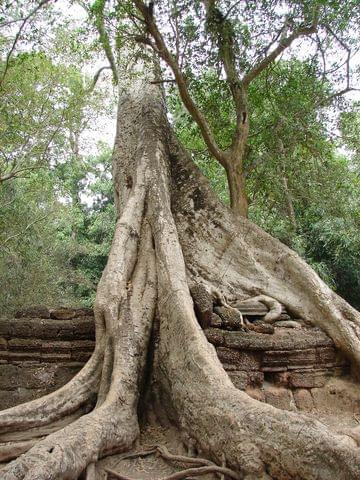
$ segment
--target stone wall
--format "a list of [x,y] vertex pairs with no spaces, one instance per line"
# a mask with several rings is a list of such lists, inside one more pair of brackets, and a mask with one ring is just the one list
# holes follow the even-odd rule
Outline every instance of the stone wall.
[[46,308],[35,308],[21,311],[12,319],[0,319],[0,409],[4,409],[54,391],[72,378],[81,368],[85,362],[89,358],[94,347],[94,323],[92,310],[82,309],[64,309],[50,310]]
[[[277,327],[272,334],[258,333],[251,331],[230,331],[217,328],[209,328],[205,330],[206,337],[215,347],[219,357],[235,386],[245,391],[253,397],[284,409],[310,411],[314,409],[324,410],[327,404],[337,402],[349,411],[360,414],[360,398],[358,386],[349,381],[349,365],[335,348],[332,340],[317,328],[306,328],[294,329]],[[94,324],[92,311],[84,309],[57,309],[37,308],[19,312],[14,319],[0,319],[0,410],[48,393],[60,387],[76,374],[91,354],[94,347]],[[337,379],[347,382],[347,396],[343,393],[344,386],[333,382]]]
[[[310,411],[315,408],[324,408],[324,392],[330,381],[337,378],[348,379],[350,371],[349,364],[336,349],[331,339],[323,332],[316,328],[291,329],[278,327],[274,329],[274,334],[264,334],[252,332],[234,331],[229,331],[212,328],[205,331],[208,340],[215,346],[218,355],[235,386],[257,399],[287,410],[301,410]],[[351,402],[351,409],[357,409],[360,413],[360,395],[357,402]]]

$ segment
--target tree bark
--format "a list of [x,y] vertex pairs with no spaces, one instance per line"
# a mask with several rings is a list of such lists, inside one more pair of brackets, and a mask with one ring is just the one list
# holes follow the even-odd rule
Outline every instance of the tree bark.
[[242,216],[247,218],[248,214],[248,201],[246,191],[245,180],[242,167],[242,162],[237,162],[233,164],[231,163],[226,170],[227,179],[229,188],[230,206],[235,215]]
[[[188,287],[196,280],[220,288],[222,292],[244,298],[260,294],[269,295],[285,305],[289,310],[323,328],[358,368],[360,361],[360,315],[327,287],[311,269],[292,251],[244,218],[238,218],[215,197],[207,182],[175,139],[168,124],[160,87],[150,83],[150,76],[135,80],[130,91],[120,98],[116,139],[113,157],[113,170],[118,218],[108,262],[99,284],[95,306],[96,350],[89,362],[73,381],[83,385],[97,385],[98,397],[95,409],[35,444],[28,452],[6,466],[1,472],[3,480],[75,479],[87,466],[109,452],[130,449],[139,432],[137,410],[146,368],[147,355],[155,312],[159,325],[153,368],[153,384],[170,416],[207,456],[220,462],[224,453],[228,465],[246,479],[324,479],[354,480],[360,478],[360,448],[350,436],[335,434],[322,424],[306,416],[280,410],[252,399],[233,386],[197,321]],[[64,407],[61,416],[79,408],[66,385],[57,393],[52,394],[53,404],[48,397],[0,413],[0,441],[3,433],[54,424],[54,405],[74,404],[73,410]]]

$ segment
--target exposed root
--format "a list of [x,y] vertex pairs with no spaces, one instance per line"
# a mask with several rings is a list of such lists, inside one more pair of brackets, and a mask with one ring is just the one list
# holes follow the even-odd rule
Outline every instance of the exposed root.
[[[215,465],[209,466],[185,469],[181,471],[177,472],[165,477],[158,480],[180,480],[187,479],[191,476],[197,477],[213,473],[218,473],[226,475],[226,476],[235,480],[241,480],[243,477],[226,468]],[[106,469],[106,472],[115,478],[122,480],[134,480],[133,478],[125,476],[114,471],[110,469]]]
[[[224,475],[235,480],[241,480],[243,477],[232,470],[225,467],[216,465],[215,463],[203,458],[195,457],[189,457],[181,455],[177,455],[169,453],[165,446],[160,445],[152,449],[127,455],[123,457],[127,459],[131,458],[142,457],[156,453],[164,459],[169,461],[180,462],[180,463],[197,465],[197,468],[188,468],[159,479],[160,480],[181,480],[189,477],[192,475],[195,477],[205,475],[211,473],[216,473]],[[120,480],[134,480],[131,478],[123,475],[111,469],[104,469],[108,474]]]
[[[99,285],[95,307],[97,349],[87,365],[68,385],[46,397],[0,413],[1,432],[41,427],[76,412],[96,390],[101,376],[97,407],[93,411],[36,443],[30,450],[2,470],[2,480],[55,480],[75,479],[85,468],[107,453],[130,449],[139,433],[137,411],[153,317],[157,308],[160,327],[155,349],[154,384],[171,416],[205,454],[220,464],[224,456],[229,469],[207,462],[166,477],[171,480],[217,471],[231,478],[265,478],[267,471],[275,478],[358,480],[360,476],[360,449],[349,436],[335,434],[318,422],[305,416],[280,410],[254,400],[234,387],[196,319],[188,286],[187,272],[193,278],[200,278],[207,285],[224,285],[224,290],[246,297],[253,296],[271,309],[264,321],[274,322],[281,312],[280,301],[292,312],[322,327],[356,364],[360,365],[360,318],[358,313],[335,295],[297,255],[243,218],[238,220],[209,193],[208,187],[189,159],[177,147],[171,155],[171,167],[165,134],[169,131],[159,89],[134,80],[136,89],[120,103],[118,133],[114,156],[114,177],[116,185],[116,201],[121,209],[108,262]],[[101,361],[106,348],[105,362]],[[161,455],[169,455],[162,448]]]
[[36,439],[19,442],[14,443],[14,442],[7,443],[3,444],[0,444],[0,462],[8,462],[26,452],[36,444],[39,440],[43,440],[41,436],[40,438]]
[[[0,412],[0,441],[6,441],[4,435],[6,432],[25,431],[34,427],[36,428],[50,424],[71,414],[93,400],[96,394],[100,378],[102,357],[103,355],[103,346],[100,340],[92,356],[84,367],[72,380],[58,390],[38,399],[33,400],[27,403],[18,405]],[[27,437],[25,432],[23,438]]]

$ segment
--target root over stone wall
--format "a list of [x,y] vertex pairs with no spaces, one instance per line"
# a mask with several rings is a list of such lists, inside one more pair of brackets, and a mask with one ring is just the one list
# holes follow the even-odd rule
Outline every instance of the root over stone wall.
[[[356,416],[360,414],[360,392],[350,380],[349,365],[326,334],[317,328],[304,328],[300,329],[276,328],[274,334],[222,330],[218,328],[208,328],[205,332],[208,340],[216,347],[217,354],[234,385],[254,398],[286,410],[329,413],[340,409]],[[50,309],[45,306],[19,311],[14,318],[0,319],[0,410],[41,396],[57,389],[70,380],[81,368],[90,356],[94,348],[94,320],[92,310],[71,308]]]

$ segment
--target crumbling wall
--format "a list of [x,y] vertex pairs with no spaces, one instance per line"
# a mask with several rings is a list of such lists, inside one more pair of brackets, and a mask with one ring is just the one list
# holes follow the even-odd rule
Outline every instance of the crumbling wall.
[[4,318],[0,319],[0,409],[4,409],[17,404],[33,399],[55,390],[66,383],[78,372],[89,357],[94,348],[94,326],[93,311],[86,309],[59,309],[53,310],[43,307],[38,307],[18,312],[14,318],[8,319]]
[[[358,385],[351,382],[349,364],[336,349],[331,339],[322,331],[314,327],[290,328],[274,327],[271,333],[260,333],[253,331],[234,331],[210,327],[203,331],[208,339],[215,347],[218,355],[235,386],[257,399],[287,410],[316,411],[323,412],[337,410],[346,411],[360,416],[360,391]],[[88,309],[71,309],[67,308],[51,309],[40,307],[21,311],[13,318],[0,320],[0,410],[40,396],[59,388],[77,373],[90,356],[94,346],[94,325],[93,312]]]

